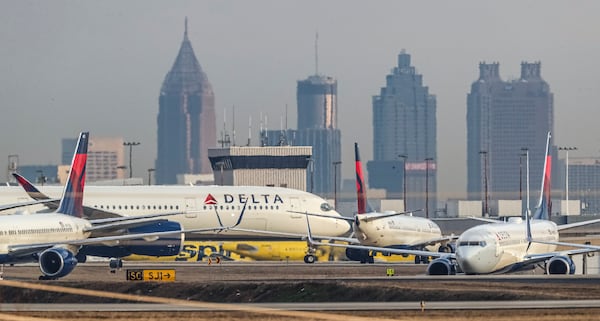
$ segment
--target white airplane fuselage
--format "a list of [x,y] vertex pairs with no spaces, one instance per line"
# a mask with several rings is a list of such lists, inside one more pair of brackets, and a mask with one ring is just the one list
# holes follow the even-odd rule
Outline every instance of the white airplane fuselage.
[[[334,216],[340,216],[325,200],[314,194],[288,188],[245,186],[86,186],[83,200],[85,206],[92,207],[126,216],[132,216],[144,214],[175,212],[181,211],[187,213],[169,217],[169,219],[180,223],[185,230],[218,227],[219,223],[216,213],[218,213],[224,226],[234,226],[243,210],[244,216],[237,228],[301,234],[306,234],[306,226],[305,215],[291,212],[306,212]],[[348,233],[350,226],[347,222],[338,219],[322,217],[310,217],[313,234],[324,236],[342,236]],[[22,202],[30,200],[21,187],[0,187],[0,204]],[[40,191],[51,197],[59,197],[63,187],[53,186],[43,186]],[[226,231],[226,235],[238,235],[242,232]]]
[[82,239],[89,237],[90,232],[84,232],[90,225],[89,221],[68,215],[47,213],[42,215],[23,215],[17,214],[0,216],[0,262],[4,262],[7,258],[9,246],[26,244],[49,243],[58,243]]
[[[360,241],[362,245],[382,247],[397,246],[409,246],[413,244],[418,244],[428,240],[438,239],[442,237],[441,231],[438,225],[432,221],[428,219],[420,217],[404,215],[398,215],[385,218],[367,221],[361,220],[358,225],[354,222],[355,231],[357,231],[357,237]],[[436,250],[438,249],[431,245],[430,250]],[[360,220],[361,213],[356,215]]]
[[[461,234],[457,242],[456,259],[462,271],[468,274],[485,274],[499,271],[511,265],[524,261],[526,255],[545,253],[555,251],[556,245],[533,243],[529,244],[526,235],[526,222],[493,223],[480,225],[470,228]],[[557,226],[553,221],[539,220],[531,220],[531,237],[536,240],[558,242],[559,236]]]

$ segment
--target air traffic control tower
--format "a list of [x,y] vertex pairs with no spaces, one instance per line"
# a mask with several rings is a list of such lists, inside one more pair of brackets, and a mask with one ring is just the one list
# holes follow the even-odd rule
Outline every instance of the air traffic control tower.
[[262,147],[246,146],[230,146],[221,148],[209,148],[208,154],[214,175],[214,183],[218,185],[243,186],[261,186],[284,187],[307,191],[306,176],[306,170],[312,155],[312,146],[266,146]]

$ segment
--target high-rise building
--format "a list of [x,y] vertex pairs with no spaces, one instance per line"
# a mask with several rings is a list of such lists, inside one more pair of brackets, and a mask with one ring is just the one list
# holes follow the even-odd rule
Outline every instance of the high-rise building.
[[380,94],[373,97],[373,160],[366,163],[369,175],[369,188],[386,189],[388,198],[404,198],[404,185],[406,185],[406,210],[426,209],[423,213],[416,214],[434,218],[437,201],[437,178],[436,97],[429,93],[428,87],[423,85],[422,75],[417,73],[415,67],[411,66],[411,56],[402,50],[398,57],[398,64],[386,78],[386,86],[381,88]]
[[208,156],[208,148],[216,146],[216,129],[215,100],[212,88],[195,55],[188,37],[186,20],[184,38],[173,66],[166,76],[161,89],[159,100],[158,131],[158,148],[155,169],[155,177],[157,184],[175,184],[177,180],[177,174],[207,174],[212,172]]
[[[86,173],[86,182],[91,182],[112,180],[125,178],[127,168],[125,164],[123,138],[119,137],[100,137],[90,136],[87,158]],[[77,139],[70,138],[62,139],[62,164],[70,166],[72,159],[74,150],[77,143]]]
[[[326,197],[333,197],[336,189],[340,187],[341,179],[341,134],[337,124],[337,82],[334,78],[316,74],[297,82],[297,104],[298,118],[297,130],[287,135],[287,143],[297,146],[312,146],[312,170],[309,170],[307,180],[312,182],[312,192],[320,194]],[[275,133],[270,136],[280,136]]]
[[[552,130],[554,122],[553,113],[553,95],[548,84],[541,78],[541,62],[532,63],[522,62],[521,67],[521,75],[519,79],[507,81],[501,80],[499,72],[499,63],[479,63],[480,76],[471,86],[471,91],[467,97],[467,186],[468,198],[483,200],[482,214],[495,215],[494,209],[485,206],[492,199],[524,199],[525,183],[525,166],[527,154],[529,158],[530,180],[530,190],[533,200],[540,188],[543,168],[547,133]],[[556,156],[556,149],[552,148],[552,153]]]

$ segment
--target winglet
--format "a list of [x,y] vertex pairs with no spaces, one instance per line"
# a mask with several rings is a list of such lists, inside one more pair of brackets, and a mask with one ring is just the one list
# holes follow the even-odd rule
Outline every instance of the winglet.
[[64,189],[63,194],[57,212],[68,215],[80,217],[83,217],[83,194],[85,182],[87,155],[89,132],[81,132],[78,140],[76,149],[73,158],[68,179]]
[[309,220],[309,216],[307,212],[305,215],[306,216],[307,226],[307,241],[310,245],[314,244],[314,241],[312,237],[312,233]]
[[544,162],[544,166],[540,192],[540,197],[536,209],[536,211],[533,216],[533,219],[548,220],[550,219],[549,210],[551,203],[551,170],[552,166],[551,165],[552,161],[550,151],[550,146],[551,134],[549,131],[547,135],[546,152]]
[[363,214],[367,212],[366,205],[367,200],[365,188],[364,183],[364,178],[362,168],[362,164],[360,159],[358,143],[355,142],[355,160],[356,182],[357,196],[358,210],[358,214]]

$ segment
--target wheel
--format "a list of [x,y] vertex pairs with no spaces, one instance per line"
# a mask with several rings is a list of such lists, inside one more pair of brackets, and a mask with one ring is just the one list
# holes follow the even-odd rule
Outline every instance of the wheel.
[[420,264],[421,262],[421,257],[419,255],[415,255],[415,258],[414,263],[416,264]]
[[310,264],[314,263],[316,261],[316,257],[313,255],[306,255],[304,258],[304,262]]
[[112,269],[119,269],[123,267],[123,263],[121,259],[111,259],[109,262],[109,267]]
[[372,264],[374,263],[374,259],[373,256],[368,256],[367,259],[367,263]]

